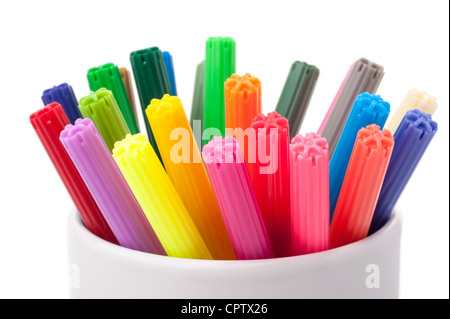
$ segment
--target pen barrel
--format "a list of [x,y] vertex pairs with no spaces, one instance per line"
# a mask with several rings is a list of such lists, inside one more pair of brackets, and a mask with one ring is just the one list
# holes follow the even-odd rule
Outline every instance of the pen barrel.
[[117,143],[113,152],[113,156],[120,169],[166,252],[169,256],[176,257],[200,259],[212,259],[211,255],[198,230],[187,211],[183,203],[147,138],[141,134],[128,135],[125,139]]
[[61,133],[70,122],[61,105],[57,102],[53,102],[30,116],[30,121],[43,146],[70,196],[81,218],[87,229],[95,235],[103,239],[116,244],[118,243],[115,237],[93,197],[66,150],[59,139]]
[[132,135],[133,134],[139,133],[135,118],[120,71],[118,67],[111,63],[109,63],[98,67],[89,69],[88,72],[87,77],[89,85],[91,91],[96,91],[103,88],[111,91],[122,115]]
[[91,119],[111,152],[114,147],[114,143],[123,139],[130,131],[111,91],[104,88],[102,88],[81,99],[79,107],[82,114],[85,118]]
[[146,111],[148,119],[154,130],[154,134],[166,170],[169,177],[206,244],[214,259],[235,259],[234,254],[217,201],[205,168],[197,145],[182,104],[179,98],[166,95],[160,100],[154,98]]
[[284,117],[288,119],[290,130],[290,138],[293,138],[299,131],[308,107],[311,98],[320,73],[318,68],[305,62],[295,61],[292,65],[280,96],[275,111]]
[[300,134],[293,138],[290,147],[290,203],[291,225],[291,251],[292,255],[299,255],[313,253],[323,251],[329,249],[329,202],[328,145],[325,139],[314,133],[308,133],[304,136]]
[[173,57],[172,56],[169,52],[165,51],[163,52],[162,53],[164,62],[168,76],[169,81],[171,89],[171,95],[173,96],[177,96],[177,91],[175,77],[173,61]]
[[[231,37],[210,37],[206,43],[205,63],[204,102],[204,129],[214,128],[219,130],[222,136],[225,136],[225,108],[224,85],[225,81],[236,71],[236,43]],[[204,144],[208,143],[208,139],[202,143]]]
[[317,134],[321,135],[326,124],[327,123],[331,113],[332,112],[341,93],[343,88],[346,83],[350,73],[354,66],[354,62],[350,67],[334,98],[322,122],[317,132]]
[[83,118],[78,107],[78,102],[72,87],[68,83],[64,83],[60,85],[44,91],[42,96],[42,100],[45,106],[55,102],[59,103],[62,107],[64,111],[70,122],[73,124],[79,118]]
[[275,112],[271,112],[266,116],[262,114],[257,115],[253,121],[251,126],[256,137],[255,155],[253,155],[255,162],[251,165],[252,175],[252,181],[255,193],[274,252],[277,257],[284,257],[290,255],[290,214],[289,183],[290,179],[289,164],[289,125],[287,119]]
[[139,130],[139,123],[135,100],[134,97],[134,93],[132,84],[130,71],[126,68],[122,66],[119,70],[128,98],[134,117],[138,132]]
[[350,114],[345,125],[333,155],[329,164],[330,180],[330,220],[332,220],[336,204],[338,200],[342,185],[357,135],[360,129],[374,123],[382,129],[388,117],[390,110],[390,104],[382,99],[380,96],[367,93],[361,93],[356,99]]
[[405,115],[409,110],[418,109],[423,112],[433,115],[437,108],[437,102],[435,97],[430,95],[426,92],[416,88],[412,88],[407,94],[393,115],[386,127],[388,129],[392,132],[395,133],[399,125],[403,119]]
[[140,251],[165,255],[164,250],[150,225],[146,219],[138,203],[113,159],[110,152],[91,119],[77,120],[74,126],[69,125],[61,132],[60,139],[93,196],[121,246]]
[[196,70],[193,96],[191,109],[190,120],[190,124],[192,129],[194,130],[194,120],[197,125],[200,125],[198,132],[194,131],[195,138],[198,146],[201,147],[202,145],[203,120],[204,106],[204,79],[205,81],[204,67],[205,63],[203,61],[197,65]]
[[372,124],[360,130],[357,137],[336,207],[331,225],[330,236],[330,248],[335,248],[355,242],[365,238],[368,234],[375,208],[394,145],[394,139],[388,130],[380,131],[379,126]]
[[329,146],[329,157],[332,158],[335,149],[356,98],[359,95],[366,92],[371,94],[375,94],[384,75],[384,68],[380,65],[373,63],[366,59],[362,58],[354,63],[354,65],[330,115],[321,135],[327,139]]
[[260,211],[244,160],[243,155],[237,142],[234,138],[228,136],[224,138],[220,137],[214,137],[203,149],[202,154],[209,177],[218,201],[225,224],[233,247],[238,260],[272,258],[274,256],[270,241]]
[[394,135],[395,145],[383,184],[374,214],[369,233],[369,235],[379,230],[388,221],[393,210],[398,200],[415,170],[418,164],[436,133],[438,128],[437,123],[432,120],[431,115],[420,111],[418,108],[407,112]]
[[172,94],[169,79],[162,54],[161,50],[156,47],[146,49],[132,52],[130,55],[130,59],[137,89],[148,138],[160,161],[161,159],[157,145],[150,125],[146,116],[145,111],[153,98],[160,99],[166,94]]

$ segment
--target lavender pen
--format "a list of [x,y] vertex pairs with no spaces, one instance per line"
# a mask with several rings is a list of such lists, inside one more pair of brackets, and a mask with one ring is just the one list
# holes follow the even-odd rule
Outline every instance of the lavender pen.
[[60,139],[90,191],[106,220],[121,246],[132,249],[145,252],[166,255],[161,244],[114,160],[109,150],[91,119],[77,119],[74,125],[69,125],[61,132]]

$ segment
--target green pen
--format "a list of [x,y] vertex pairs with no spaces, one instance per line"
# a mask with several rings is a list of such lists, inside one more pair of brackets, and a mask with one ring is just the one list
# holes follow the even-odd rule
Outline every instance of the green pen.
[[275,111],[284,117],[287,118],[290,126],[290,139],[297,135],[299,131],[307,110],[311,98],[320,72],[318,68],[305,62],[295,61],[292,65],[280,96]]
[[131,133],[119,108],[112,92],[104,88],[101,88],[95,92],[91,92],[88,96],[84,97],[80,100],[79,109],[84,118],[90,118],[93,122],[111,152],[113,150],[115,142],[120,141],[125,138],[127,134]]
[[[210,37],[206,43],[206,53],[204,69],[205,79],[204,87],[205,95],[204,102],[203,129],[213,128],[218,129],[223,137],[225,136],[225,108],[224,85],[225,81],[236,71],[236,42],[230,37]],[[203,145],[207,144],[210,140],[203,140]]]
[[157,47],[153,47],[151,48],[135,51],[130,54],[130,59],[138,93],[149,140],[159,159],[162,160],[145,111],[150,104],[152,99],[161,99],[166,94],[172,95],[171,87],[161,50]]
[[87,77],[91,91],[96,91],[102,88],[106,88],[112,92],[120,110],[132,135],[140,132],[139,131],[136,121],[124,84],[118,67],[112,63],[109,63],[101,66],[89,69],[88,72]]

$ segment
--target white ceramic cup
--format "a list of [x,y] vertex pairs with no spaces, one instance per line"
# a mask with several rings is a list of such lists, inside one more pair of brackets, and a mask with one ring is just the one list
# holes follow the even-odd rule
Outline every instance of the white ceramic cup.
[[399,297],[399,275],[401,224],[400,213],[396,212],[382,229],[368,238],[347,246],[323,252],[308,255],[264,260],[232,261],[198,260],[161,256],[131,250],[107,242],[95,236],[86,229],[75,210],[69,215],[68,228],[69,275],[70,298],[106,298],[135,299],[151,298],[190,299],[210,299],[214,298],[227,299],[281,298],[285,299],[302,298],[377,298],[390,299]]

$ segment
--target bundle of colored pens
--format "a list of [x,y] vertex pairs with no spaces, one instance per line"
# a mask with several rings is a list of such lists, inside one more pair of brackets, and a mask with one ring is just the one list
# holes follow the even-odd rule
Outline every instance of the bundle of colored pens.
[[235,73],[236,45],[234,39],[217,37],[207,39],[205,59],[197,67],[190,121],[177,94],[172,55],[155,47],[132,52],[130,58],[146,130],[139,128],[130,72],[111,63],[90,69],[86,74],[91,93],[78,101],[71,86],[65,83],[44,91],[42,98],[45,107],[30,116],[31,123],[69,193],[86,228],[102,239],[124,247],[150,253],[187,258],[230,260],[260,259],[301,255],[332,249],[358,241],[377,231],[387,223],[400,196],[437,130],[437,125],[431,117],[437,107],[435,98],[418,89],[410,90],[385,129],[391,105],[375,94],[384,74],[383,67],[362,58],[352,64],[317,132],[298,134],[319,76],[319,68],[300,61],[293,62],[274,112],[262,113],[262,86],[260,80],[249,73],[240,76]]

